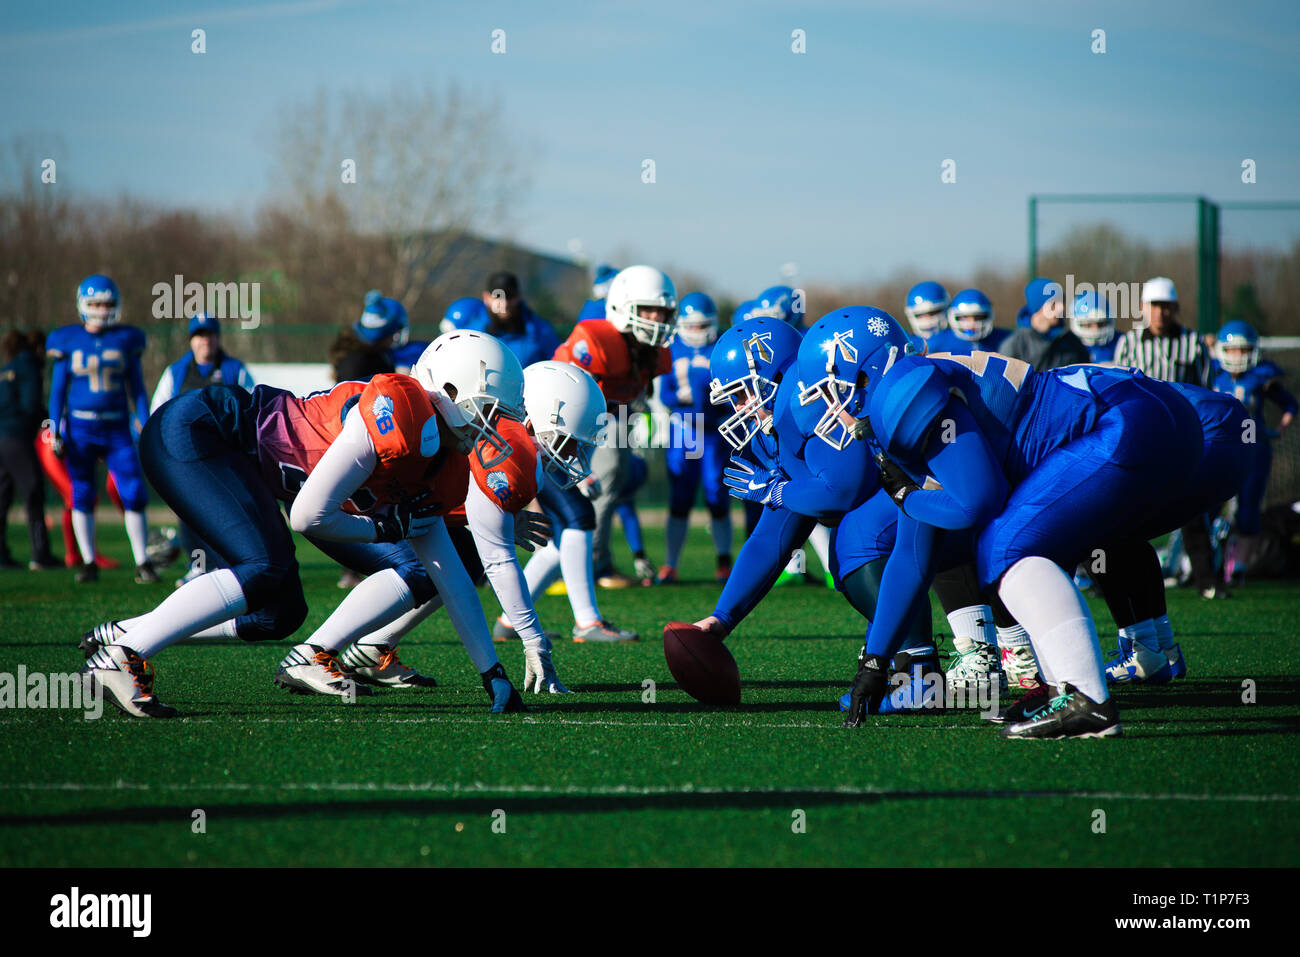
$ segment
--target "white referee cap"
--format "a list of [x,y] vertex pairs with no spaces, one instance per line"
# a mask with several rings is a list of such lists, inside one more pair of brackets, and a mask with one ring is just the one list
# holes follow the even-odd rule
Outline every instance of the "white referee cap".
[[1169,302],[1177,302],[1178,298],[1173,281],[1163,276],[1147,280],[1143,285],[1141,299],[1142,303]]

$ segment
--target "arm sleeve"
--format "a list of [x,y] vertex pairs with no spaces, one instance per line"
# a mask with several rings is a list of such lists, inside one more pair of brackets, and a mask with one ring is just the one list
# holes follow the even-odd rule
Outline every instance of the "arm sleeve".
[[142,429],[149,416],[149,397],[144,382],[142,365],[140,355],[136,353],[127,359],[127,389],[137,427],[137,432]]
[[477,591],[462,563],[449,536],[444,522],[440,519],[425,533],[409,541],[434,583],[456,631],[472,658],[476,650],[491,652],[492,642]]
[[1300,409],[1296,397],[1284,388],[1279,381],[1275,379],[1267,385],[1263,391],[1266,396],[1279,407],[1284,414],[1288,412],[1294,414]]
[[504,510],[485,495],[477,483],[471,481],[465,503],[467,520],[486,575],[506,616],[525,642],[542,639],[542,630],[530,592],[517,558],[514,539],[514,515]]
[[815,520],[784,509],[765,509],[752,533],[744,543],[712,614],[731,630],[741,622],[773,586],[794,550],[806,540],[816,524]]
[[[806,476],[792,476],[782,491],[781,500],[783,506],[820,521],[837,516],[854,508],[864,500],[862,475],[875,475],[876,471],[867,442],[852,442],[843,450],[837,452],[822,442],[809,442],[805,451]],[[876,490],[873,484],[865,489],[866,497]]]
[[952,442],[943,442],[937,434],[932,434],[928,446],[927,469],[943,487],[938,489],[914,491],[907,496],[902,505],[905,514],[916,521],[946,529],[962,529],[984,524],[1000,511],[1007,494],[1006,479],[972,416],[963,403],[951,399],[941,416],[955,420],[957,434]]
[[928,590],[933,577],[932,558],[939,533],[935,527],[916,522],[904,514],[899,519],[894,547],[888,558],[882,578],[875,614],[867,633],[866,647],[867,653],[889,657],[897,650],[908,633],[912,610],[918,598]]
[[348,414],[342,430],[313,469],[297,494],[290,510],[290,524],[295,531],[325,540],[356,542],[375,542],[376,529],[372,519],[342,511],[341,506],[369,477],[377,466],[377,455],[358,410],[355,406]]
[[65,418],[67,394],[69,382],[69,359],[65,356],[58,359],[53,366],[49,404],[49,416],[53,433],[57,436],[62,436],[66,434]]
[[150,409],[151,414],[157,411],[160,406],[175,396],[175,384],[172,369],[169,365],[161,376],[152,399]]

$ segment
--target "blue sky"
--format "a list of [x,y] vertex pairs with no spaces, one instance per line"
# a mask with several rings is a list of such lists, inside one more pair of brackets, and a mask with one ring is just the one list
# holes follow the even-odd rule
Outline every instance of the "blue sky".
[[[1222,200],[1300,199],[1300,14],[1293,2],[1066,3],[915,0],[911,2],[527,3],[310,0],[263,4],[207,2],[5,4],[0,20],[1,143],[20,135],[59,160],[59,185],[85,195],[132,195],[243,216],[273,189],[267,131],[276,111],[319,90],[387,90],[395,83],[454,80],[504,106],[503,149],[524,142],[531,186],[509,222],[511,236],[532,247],[564,255],[574,239],[594,261],[626,250],[649,262],[687,267],[713,279],[718,293],[749,295],[779,279],[782,263],[798,263],[798,280],[867,281],[901,270],[953,272],[1025,261],[1026,197],[1030,192],[1149,191],[1198,193]],[[1116,214],[1116,222],[1154,238],[1192,239],[1191,213],[1149,208]],[[1300,236],[1300,213],[1224,220],[1225,237],[1273,243]],[[1069,226],[1068,212],[1044,213],[1044,242]],[[190,30],[207,30],[207,54],[190,53]],[[490,53],[492,30],[506,30],[507,54]],[[1240,182],[1244,158],[1257,161],[1257,183]],[[806,54],[790,52],[794,29],[806,31]],[[956,161],[957,182],[939,181],[944,159]],[[1106,31],[1106,53],[1091,53],[1093,29]],[[657,182],[640,181],[645,158],[655,159]]]

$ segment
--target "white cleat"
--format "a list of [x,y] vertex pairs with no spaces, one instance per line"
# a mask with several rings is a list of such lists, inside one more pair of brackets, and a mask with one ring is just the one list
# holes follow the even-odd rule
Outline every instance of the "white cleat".
[[120,645],[106,645],[93,653],[79,672],[84,690],[90,695],[101,694],[111,703],[127,714],[136,717],[164,718],[177,717],[178,711],[161,703],[153,692],[154,672],[148,662],[130,649]]
[[1028,644],[1001,649],[1001,665],[1009,685],[1024,691],[1033,691],[1041,687],[1038,677],[1038,667],[1031,647]]
[[398,657],[396,647],[354,644],[344,650],[337,658],[337,666],[344,675],[370,685],[404,688],[430,688],[438,686],[434,677],[421,674],[403,663]]
[[112,644],[127,633],[116,619],[98,624],[83,634],[79,643],[79,649],[83,651],[84,657],[88,659],[103,646]]
[[945,675],[945,683],[954,690],[963,689],[968,693],[973,693],[982,688],[989,689],[996,687],[998,694],[1004,694],[1008,691],[1007,678],[999,664],[997,648],[962,635],[955,635],[953,641],[956,659]]
[[374,694],[372,689],[343,674],[334,655],[319,647],[308,644],[300,644],[293,647],[281,662],[273,681],[275,685],[295,693],[345,697],[351,697]]
[[577,643],[617,643],[638,641],[639,637],[636,633],[619,627],[606,620],[601,619],[585,627],[574,626],[572,633],[572,640]]

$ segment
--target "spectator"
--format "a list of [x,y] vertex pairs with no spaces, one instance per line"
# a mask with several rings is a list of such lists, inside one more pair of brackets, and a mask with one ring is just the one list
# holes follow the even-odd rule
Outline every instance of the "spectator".
[[1085,345],[1066,326],[1062,287],[1058,283],[1042,278],[1034,278],[1025,288],[1025,311],[1029,316],[1028,325],[1020,326],[1006,339],[999,351],[1006,356],[1028,362],[1035,370],[1044,371],[1068,365],[1091,362],[1091,354]]
[[481,298],[489,313],[489,318],[484,331],[500,340],[516,354],[522,366],[526,367],[534,362],[551,359],[561,340],[550,323],[536,314],[521,297],[518,278],[511,272],[499,271],[489,275]]
[[52,557],[44,513],[45,485],[34,445],[43,418],[42,361],[37,351],[43,341],[38,334],[32,338],[12,329],[0,341],[0,519],[6,522],[0,530],[0,568],[18,568],[9,550],[7,536],[7,515],[17,490],[25,505],[31,551],[28,567],[32,570],[63,567]]

